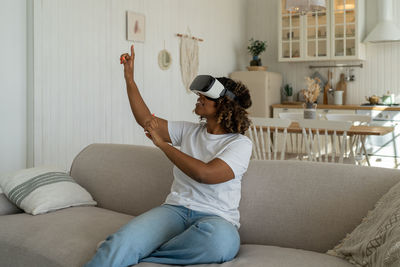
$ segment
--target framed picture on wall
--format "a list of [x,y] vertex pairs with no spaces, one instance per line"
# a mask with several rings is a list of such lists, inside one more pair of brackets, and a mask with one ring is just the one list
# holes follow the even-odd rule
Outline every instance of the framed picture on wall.
[[144,14],[134,13],[136,12],[127,11],[127,40],[132,41],[140,42],[144,42],[145,40],[145,18]]

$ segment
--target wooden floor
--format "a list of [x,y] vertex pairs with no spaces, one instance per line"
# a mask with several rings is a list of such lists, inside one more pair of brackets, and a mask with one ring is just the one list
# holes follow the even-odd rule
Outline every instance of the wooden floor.
[[[397,163],[395,162],[394,158],[386,157],[371,156],[369,157],[371,165],[371,166],[376,167],[389,168],[393,168],[400,169],[400,158],[397,159]],[[397,164],[397,166],[395,165]]]

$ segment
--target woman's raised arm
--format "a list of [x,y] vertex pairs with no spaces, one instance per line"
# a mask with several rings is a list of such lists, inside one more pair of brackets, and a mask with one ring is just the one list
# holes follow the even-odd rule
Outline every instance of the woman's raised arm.
[[[131,45],[131,56],[127,53],[121,55],[120,60],[124,67],[124,75],[126,83],[127,91],[131,109],[137,123],[144,128],[145,128],[147,122],[152,121],[152,115],[146,104],[141,96],[137,86],[134,80],[134,62],[135,58],[134,45]],[[171,142],[168,131],[168,125],[166,120],[158,118],[159,126],[157,130],[158,134],[162,137],[165,142]]]

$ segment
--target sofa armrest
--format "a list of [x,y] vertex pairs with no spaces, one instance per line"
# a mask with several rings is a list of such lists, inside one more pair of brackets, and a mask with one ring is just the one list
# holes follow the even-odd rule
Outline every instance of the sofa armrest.
[[3,215],[9,215],[14,214],[21,213],[24,211],[20,209],[10,201],[8,199],[5,195],[4,193],[0,193],[0,216]]

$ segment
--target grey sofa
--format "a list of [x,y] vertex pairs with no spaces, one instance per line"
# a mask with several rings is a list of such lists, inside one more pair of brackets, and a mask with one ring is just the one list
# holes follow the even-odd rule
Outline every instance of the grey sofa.
[[[329,249],[334,247],[345,235],[353,230],[381,196],[400,180],[400,171],[386,169],[345,165],[286,161],[251,161],[248,171],[243,178],[242,189],[242,199],[240,204],[241,220],[240,232],[242,245],[238,255],[233,261],[227,263],[207,265],[229,267],[245,266],[256,267],[326,267],[353,266],[344,260],[324,254]],[[78,207],[68,208],[42,215],[32,216],[24,213],[0,216],[0,266],[18,267],[22,266],[55,267],[61,266],[70,267],[81,266],[91,258],[95,252],[97,243],[102,240],[125,224],[135,216],[163,203],[172,183],[172,164],[157,148],[129,145],[93,144],[84,149],[75,159],[71,168],[71,174],[77,182],[89,191],[98,203],[98,207]],[[165,266],[140,262],[139,267],[154,266]]]

